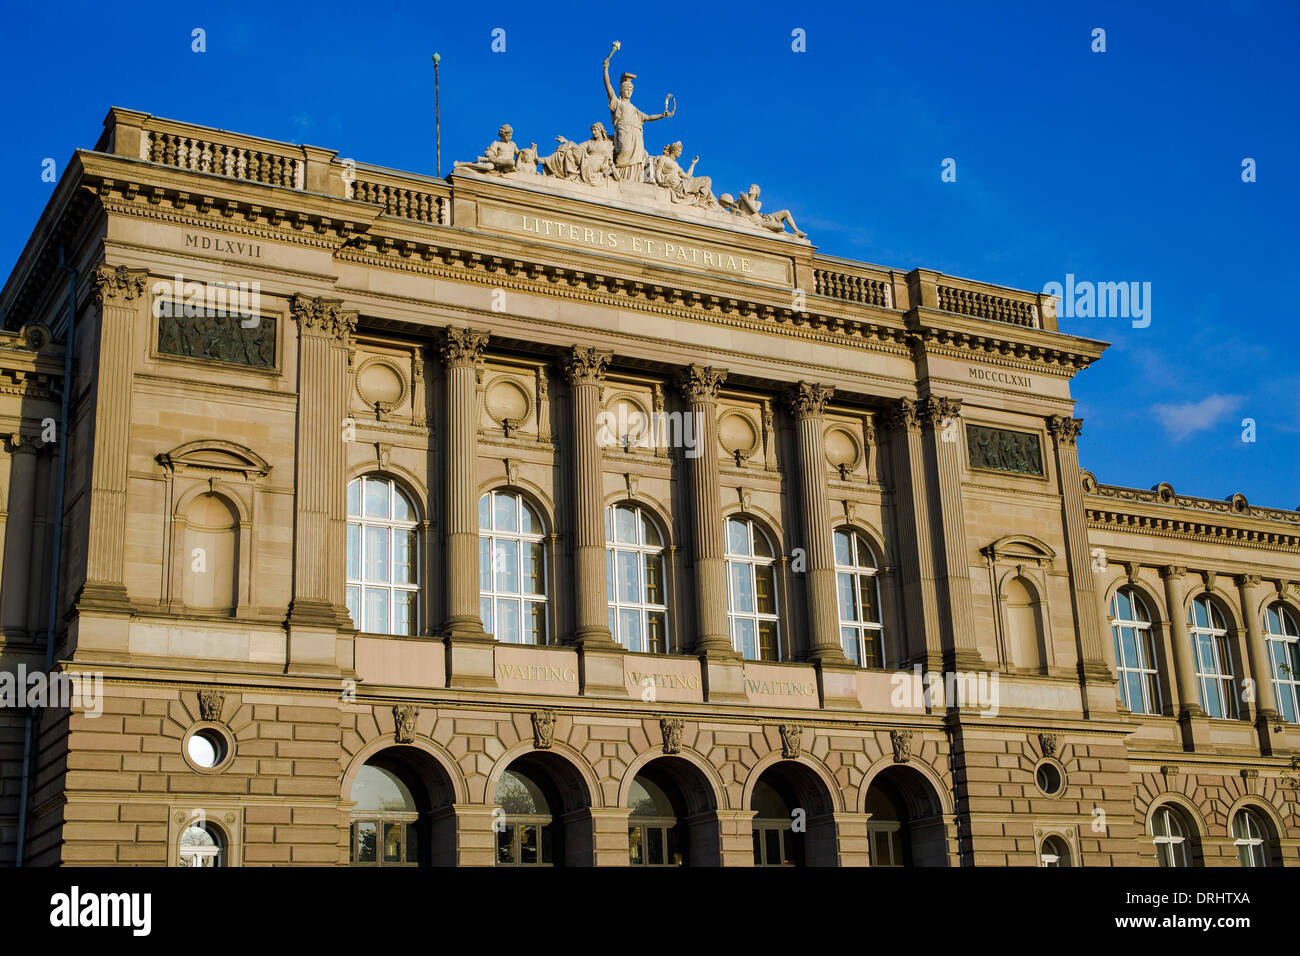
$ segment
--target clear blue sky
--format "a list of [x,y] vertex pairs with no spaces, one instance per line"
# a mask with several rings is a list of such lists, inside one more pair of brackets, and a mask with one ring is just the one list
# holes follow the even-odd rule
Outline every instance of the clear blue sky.
[[[637,105],[657,112],[667,91],[678,97],[677,116],[648,128],[649,146],[680,138],[721,193],[759,182],[771,208],[788,207],[823,252],[905,269],[918,266],[1032,290],[1066,279],[1151,282],[1151,325],[1142,329],[1120,318],[1064,319],[1063,329],[1114,343],[1099,363],[1075,379],[1083,464],[1105,482],[1145,487],[1167,479],[1180,492],[1218,498],[1240,491],[1255,505],[1300,506],[1300,382],[1296,343],[1300,201],[1300,4],[1237,2],[1100,3],[664,4],[373,3],[132,3],[116,11],[100,3],[10,5],[0,40],[0,81],[7,92],[10,136],[0,157],[3,266],[10,269],[53,189],[39,177],[45,156],[63,168],[75,147],[93,147],[109,105],[336,150],[344,157],[412,171],[434,172],[432,51],[442,53],[443,164],[477,155],[503,120],[548,152],[556,134],[583,139],[592,120],[608,121],[599,66],[613,39],[623,42],[614,70],[637,72]],[[1257,182],[1243,184],[1240,165],[1247,156],[1257,161]],[[957,182],[941,183],[941,161],[957,160]],[[193,28],[205,29],[207,52],[191,52]],[[791,52],[793,29],[806,30],[807,52]],[[493,28],[505,29],[506,52],[490,51]],[[1106,53],[1091,52],[1093,29],[1106,30]],[[1256,442],[1242,442],[1242,418],[1256,420]]]

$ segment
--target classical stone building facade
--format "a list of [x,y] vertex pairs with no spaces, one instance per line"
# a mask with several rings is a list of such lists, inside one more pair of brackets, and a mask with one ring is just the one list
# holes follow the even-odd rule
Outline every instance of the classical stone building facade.
[[[324,149],[271,142],[114,108],[95,149],[76,152],[0,298],[0,504],[4,505],[0,664],[10,692],[0,713],[0,860],[27,864],[292,865],[1299,865],[1295,627],[1300,611],[1300,513],[1099,484],[1078,462],[1070,382],[1105,346],[1058,331],[1052,298],[916,269],[906,272],[821,256],[784,213],[768,216],[655,158],[637,182],[625,128],[614,168],[600,133],[537,166],[502,138],[483,160],[439,179],[356,164]],[[27,676],[47,670],[77,675],[82,699],[33,699]]]

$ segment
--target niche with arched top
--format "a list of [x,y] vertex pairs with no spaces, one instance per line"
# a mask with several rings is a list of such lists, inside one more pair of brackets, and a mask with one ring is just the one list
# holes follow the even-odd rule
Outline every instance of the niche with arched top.
[[239,515],[221,495],[206,493],[193,498],[186,511],[183,553],[182,600],[189,608],[232,612],[238,603],[239,533]]
[[1004,586],[1004,597],[1003,601],[1007,651],[1010,666],[1020,669],[1044,670],[1047,660],[1042,613],[1042,603],[1032,582],[1018,575],[1007,580]]

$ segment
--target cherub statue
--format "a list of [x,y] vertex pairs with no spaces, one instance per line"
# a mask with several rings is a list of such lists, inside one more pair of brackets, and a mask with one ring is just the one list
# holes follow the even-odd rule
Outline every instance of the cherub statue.
[[686,171],[681,168],[678,161],[683,151],[682,142],[675,142],[664,147],[662,155],[647,160],[647,179],[653,183],[667,189],[675,202],[687,202],[707,208],[718,205],[712,191],[710,177],[693,177],[694,169],[699,160],[698,156],[694,157]]
[[489,146],[483,155],[474,162],[458,161],[454,163],[453,170],[463,168],[481,172],[503,174],[518,171],[536,173],[537,153],[536,142],[527,148],[522,149],[512,141],[513,129],[509,124],[505,124],[498,130],[498,139]]
[[747,218],[760,227],[776,232],[784,232],[784,226],[788,223],[796,238],[806,238],[806,234],[798,229],[789,210],[783,210],[773,213],[761,213],[760,190],[758,184],[752,184],[747,192],[733,200],[727,193],[721,197],[722,204],[733,213]]

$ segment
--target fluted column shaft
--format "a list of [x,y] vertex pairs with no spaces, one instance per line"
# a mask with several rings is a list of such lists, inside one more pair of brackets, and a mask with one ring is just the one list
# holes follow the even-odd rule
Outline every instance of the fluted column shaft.
[[347,623],[345,600],[346,516],[346,452],[342,425],[346,416],[347,348],[356,326],[357,312],[343,309],[341,301],[298,295],[291,302],[291,313],[298,325],[298,388],[293,601],[290,612],[291,621],[323,625]]
[[451,636],[484,636],[484,631],[479,610],[477,484],[478,387],[477,370],[488,341],[487,331],[465,328],[447,328],[442,347],[442,357],[446,368],[447,410],[446,551],[445,560],[447,611],[444,629]]
[[582,646],[613,645],[608,623],[606,549],[603,518],[602,469],[603,453],[598,440],[600,397],[605,370],[613,354],[587,347],[576,347],[565,360],[564,371],[572,390],[573,445],[575,450],[574,471],[575,596],[576,622],[574,642]]
[[1173,652],[1177,693],[1179,698],[1179,713],[1203,714],[1196,682],[1192,647],[1182,604],[1184,588],[1181,582],[1187,573],[1185,567],[1167,566],[1161,569],[1161,576],[1164,582],[1167,611],[1170,623],[1170,633]]
[[9,492],[4,530],[4,569],[3,600],[0,604],[0,630],[6,638],[25,638],[29,611],[29,600],[33,555],[32,551],[36,489],[36,468],[38,447],[30,437],[15,434],[6,438],[6,450],[10,456]]
[[80,604],[124,605],[127,600],[124,585],[127,469],[134,362],[133,344],[135,319],[146,299],[147,271],[101,266],[93,276],[95,298],[100,306],[97,352],[93,425],[95,451],[91,465],[91,487],[85,583]]
[[698,653],[712,657],[736,657],[729,632],[727,612],[727,588],[716,425],[718,392],[726,377],[725,371],[692,364],[679,375],[678,383],[693,421],[698,456],[686,458],[691,490],[692,559],[695,575],[696,630],[694,649]]
[[922,422],[928,434],[928,449],[934,468],[933,490],[938,502],[939,523],[936,541],[938,553],[935,567],[936,589],[942,614],[940,620],[945,632],[944,649],[945,666],[953,670],[974,669],[984,665],[976,641],[972,589],[969,576],[969,561],[962,495],[959,450],[962,446],[957,436],[961,400],[931,395],[920,404]]
[[809,660],[830,663],[848,663],[840,641],[832,531],[828,514],[828,494],[825,475],[824,411],[834,390],[825,386],[800,382],[787,393],[787,403],[797,423],[801,517],[807,558],[807,593],[809,624],[807,654]]
[[924,472],[924,460],[918,403],[908,399],[900,399],[890,408],[886,421],[892,433],[891,456],[898,499],[900,582],[905,612],[903,616],[906,632],[909,663],[919,662],[929,669],[939,669],[942,664],[942,648],[938,602],[935,583],[930,511]]
[[1259,603],[1258,590],[1263,580],[1257,575],[1238,575],[1235,579],[1240,595],[1242,612],[1245,623],[1247,639],[1246,643],[1247,657],[1256,692],[1254,708],[1258,717],[1276,716],[1277,708],[1271,674],[1268,650],[1261,626],[1260,616],[1258,612]]
[[1108,663],[1114,652],[1109,652],[1103,620],[1097,611],[1100,606],[1087,536],[1087,516],[1078,461],[1077,440],[1082,428],[1082,420],[1063,416],[1052,416],[1047,420],[1054,442],[1059,492],[1061,496],[1067,558],[1071,583],[1072,606],[1078,643],[1081,676],[1105,682],[1114,678]]

